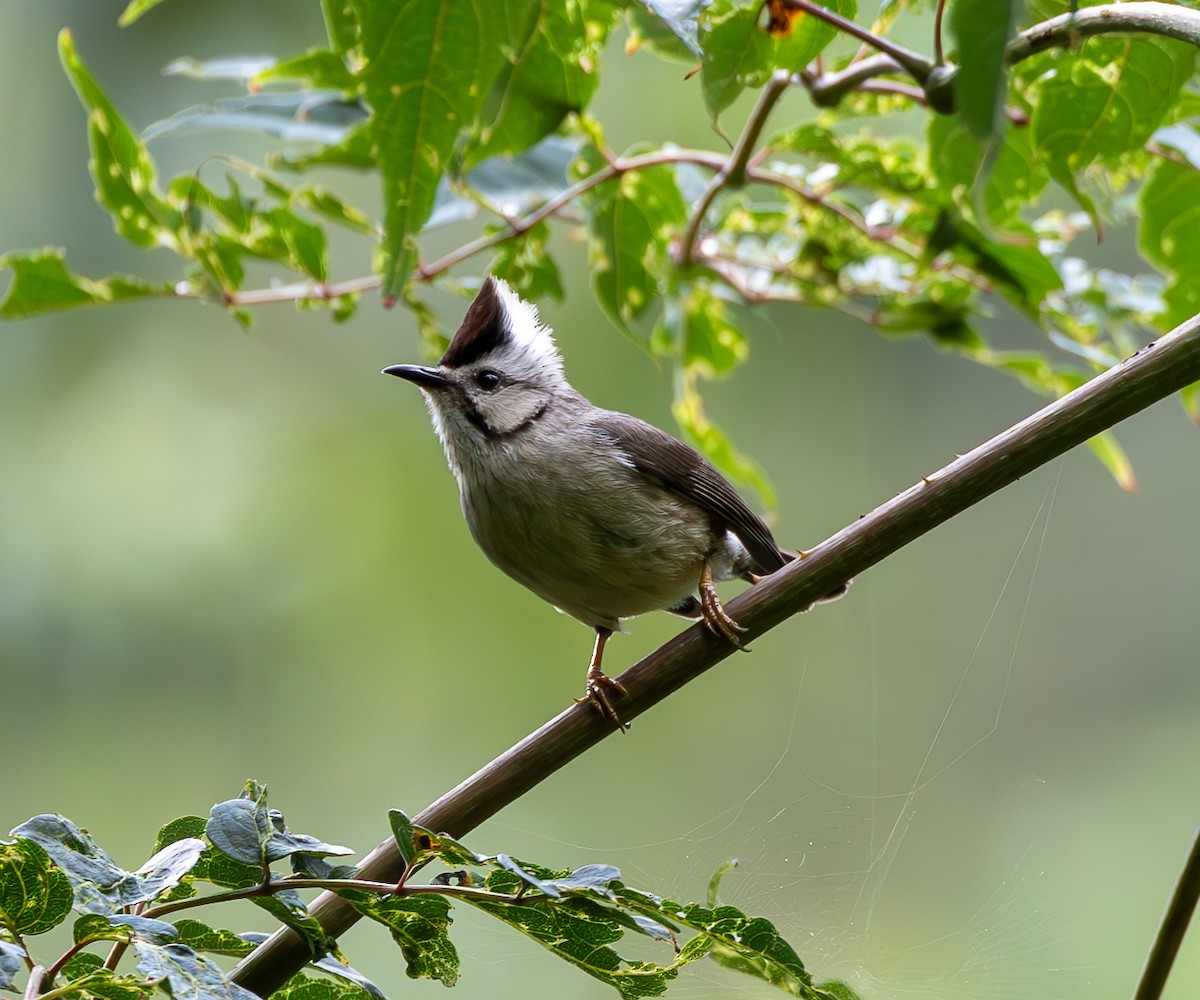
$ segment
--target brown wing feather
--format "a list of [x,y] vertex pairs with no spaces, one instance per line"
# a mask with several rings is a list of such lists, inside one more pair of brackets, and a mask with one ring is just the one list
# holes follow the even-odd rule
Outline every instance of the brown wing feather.
[[731,484],[696,450],[663,431],[632,416],[605,410],[596,422],[596,427],[606,435],[627,455],[636,469],[711,513],[740,539],[764,573],[774,572],[791,560],[791,556],[780,551],[769,528],[746,504]]

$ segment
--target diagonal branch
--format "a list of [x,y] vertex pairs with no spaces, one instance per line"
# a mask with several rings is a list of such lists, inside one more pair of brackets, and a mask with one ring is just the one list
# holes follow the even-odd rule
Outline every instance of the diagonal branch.
[[[748,640],[785,621],[910,542],[1016,480],[1153,403],[1200,379],[1200,319],[1198,315],[1132,356],[905,490],[729,603],[728,610],[747,629]],[[421,825],[459,838],[616,730],[588,707],[576,705],[561,713],[438,799],[414,819]],[[734,649],[698,625],[686,629],[619,677],[629,694],[621,703],[622,718],[633,719],[731,654]],[[265,997],[308,961],[308,948],[291,930],[281,929],[240,963],[233,980]],[[349,904],[329,892],[315,900],[311,910],[332,937],[340,937],[359,917]],[[396,882],[404,866],[392,840],[388,839],[363,860],[360,878]]]

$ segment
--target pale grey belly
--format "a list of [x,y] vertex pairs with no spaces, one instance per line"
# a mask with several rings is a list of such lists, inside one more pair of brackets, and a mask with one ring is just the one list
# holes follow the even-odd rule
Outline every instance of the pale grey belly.
[[[611,489],[606,497],[588,491],[534,490],[518,484],[515,495],[506,495],[504,487],[492,483],[486,503],[464,501],[464,512],[477,542],[495,565],[551,604],[592,627],[619,628],[619,619],[677,605],[696,590],[703,562],[716,544],[708,514],[663,489],[631,484],[629,489]],[[502,511],[524,511],[521,517],[504,517]]]

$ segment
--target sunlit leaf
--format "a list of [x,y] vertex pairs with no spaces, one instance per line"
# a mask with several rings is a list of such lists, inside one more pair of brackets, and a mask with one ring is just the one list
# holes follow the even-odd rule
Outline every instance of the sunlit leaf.
[[533,23],[509,27],[507,37],[522,39],[520,47],[512,49],[480,110],[478,132],[466,146],[464,162],[469,167],[498,154],[524,151],[557,129],[569,114],[582,112],[588,105],[599,82],[598,61],[619,8],[607,0],[541,0],[537,3],[508,5],[514,16],[533,14]]
[[485,96],[486,84],[494,80],[503,63],[504,49],[496,40],[506,37],[511,11],[529,7],[518,0],[506,0],[482,5],[418,4],[395,5],[361,0],[349,0],[359,25],[366,68],[361,75],[363,95],[372,110],[370,129],[373,153],[382,175],[385,206],[381,269],[385,301],[396,298],[417,260],[415,237],[430,214],[439,180],[446,169],[460,131],[473,123]]
[[136,968],[149,982],[162,984],[165,991],[175,1000],[254,1000],[256,995],[229,980],[215,963],[182,944],[158,945],[135,939],[134,944],[138,959]]
[[126,27],[132,24],[150,10],[160,4],[164,0],[130,0],[117,21],[120,27]]
[[1088,440],[1088,445],[1108,470],[1120,487],[1127,492],[1135,493],[1139,491],[1138,481],[1131,462],[1127,454],[1116,438],[1112,431],[1106,431]]
[[1163,296],[1167,307],[1160,321],[1163,329],[1171,328],[1200,311],[1200,271],[1195,264],[1200,258],[1200,173],[1192,165],[1159,158],[1151,170],[1140,194],[1139,203],[1142,220],[1138,233],[1138,246],[1143,256],[1170,277]]
[[682,43],[686,50],[698,59],[703,57],[699,39],[699,20],[702,13],[712,4],[713,0],[637,0],[630,8],[638,8],[646,10],[656,22],[666,28]]
[[359,912],[389,928],[407,963],[407,973],[410,978],[427,978],[440,981],[447,986],[453,986],[459,977],[459,961],[456,949],[448,937],[450,905],[443,897],[426,895],[405,897],[395,896],[380,898],[361,893],[344,893],[346,897]]
[[64,29],[59,35],[59,53],[64,68],[88,114],[88,132],[92,158],[90,164],[97,200],[111,215],[115,229],[123,238],[140,247],[166,246],[178,250],[182,249],[178,234],[182,224],[181,216],[164,201],[156,186],[154,165],[145,148],[106,96],[74,49],[71,33]]
[[36,935],[48,931],[63,921],[70,912],[73,898],[72,887],[67,875],[55,865],[49,853],[36,841],[19,836],[14,843],[0,842],[0,927],[22,935]]

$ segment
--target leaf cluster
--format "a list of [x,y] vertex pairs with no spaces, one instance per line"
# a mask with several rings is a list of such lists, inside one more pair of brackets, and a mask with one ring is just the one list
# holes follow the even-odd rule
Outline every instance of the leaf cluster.
[[[14,320],[40,311],[163,295],[215,301],[247,323],[256,304],[287,299],[347,319],[364,291],[410,307],[431,347],[443,342],[436,317],[419,296],[426,284],[467,291],[476,279],[455,276],[460,265],[500,275],[531,300],[564,294],[556,257],[563,236],[586,240],[595,299],[616,327],[677,370],[674,413],[684,429],[717,463],[770,499],[769,483],[705,415],[700,386],[735,370],[748,354],[748,310],[765,302],[834,309],[860,318],[886,336],[926,335],[934,344],[1013,376],[1039,393],[1058,396],[1200,308],[1200,280],[1193,261],[1200,176],[1194,74],[1200,14],[1183,3],[1161,2],[1141,21],[1125,5],[1061,0],[954,0],[943,35],[926,2],[888,0],[869,24],[854,0],[565,0],[505,0],[474,6],[324,0],[327,40],[306,52],[269,59],[176,60],[169,69],[205,80],[240,80],[247,93],[190,108],[137,134],[111,103],[64,31],[60,58],[87,114],[95,194],[122,239],[178,255],[185,267],[177,282],[75,276],[55,247],[0,258],[13,277],[0,316]],[[588,108],[623,32],[626,52],[692,64],[687,87],[714,123],[711,149],[660,145],[611,150]],[[163,184],[145,141],[211,125],[267,134],[279,144],[266,166],[218,159]],[[1121,275],[1088,262],[1079,246],[1117,225],[1134,227],[1148,273]],[[306,177],[318,166],[373,172],[379,179],[383,207],[377,219]],[[1046,347],[1032,350],[986,340],[980,321],[1001,302],[1046,332]],[[326,233],[334,225],[365,239],[377,262],[373,274],[336,278]],[[477,234],[434,260],[422,235],[451,221],[478,226]],[[1119,479],[1132,482],[1128,462],[1111,438],[1096,446]],[[731,141],[723,133],[747,90],[758,98]],[[928,54],[902,48],[894,35],[928,30]],[[159,0],[133,0],[122,20],[132,24]],[[291,281],[248,288],[262,271]],[[792,125],[770,127],[785,99]],[[1200,419],[1200,395],[1191,390],[1183,400]],[[915,138],[897,138],[896,114]]]
[[[175,914],[201,906],[248,898],[303,938],[311,953],[310,965],[274,995],[282,1000],[383,1000],[383,991],[350,965],[308,910],[303,891],[328,888],[344,896],[360,914],[387,928],[405,959],[409,976],[455,985],[460,975],[459,957],[449,935],[453,903],[469,904],[493,916],[630,999],[660,995],[686,964],[705,957],[811,1000],[854,998],[843,984],[815,984],[796,953],[769,921],[714,902],[719,873],[713,880],[708,906],[681,904],[624,885],[616,867],[594,864],[562,871],[499,855],[478,855],[451,837],[416,826],[398,809],[389,814],[396,844],[405,863],[404,877],[394,886],[361,880],[355,867],[329,862],[352,851],[288,829],[281,812],[268,806],[266,787],[249,780],[239,796],[213,806],[207,818],[187,815],[160,828],[153,856],[133,872],[122,869],[85,830],[60,815],[40,814],[12,830],[12,841],[0,841],[0,989],[15,991],[23,969],[28,973],[27,996],[138,1000],[147,992],[160,992],[177,1000],[250,1000],[254,995],[232,980],[216,958],[244,958],[269,936],[259,931],[235,932]],[[35,959],[31,940],[61,925],[75,912],[70,948],[45,965]],[[662,959],[628,959],[615,949],[627,934],[647,939]],[[135,971],[120,971],[121,959],[132,949]],[[431,866],[440,870],[422,884],[414,876]],[[282,861],[291,867],[287,875],[272,868]],[[107,947],[105,958],[90,949]]]

